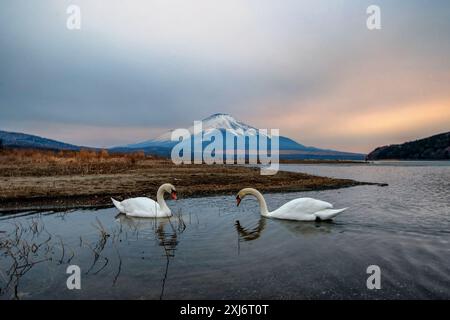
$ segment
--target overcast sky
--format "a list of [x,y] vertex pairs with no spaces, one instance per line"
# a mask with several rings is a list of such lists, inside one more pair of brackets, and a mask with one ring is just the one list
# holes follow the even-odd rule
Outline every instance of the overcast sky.
[[[0,130],[27,132],[82,145],[103,147],[146,140],[172,128],[187,127],[213,113],[229,113],[239,120],[260,128],[280,128],[280,133],[307,145],[350,151],[368,152],[376,146],[400,142],[450,130],[450,1],[367,1],[233,0],[213,1],[209,0],[105,1],[96,0],[48,1],[3,0],[0,4]],[[380,5],[382,30],[371,31],[366,28],[366,8],[371,4]],[[66,29],[68,4],[77,4],[81,9],[81,30]]]

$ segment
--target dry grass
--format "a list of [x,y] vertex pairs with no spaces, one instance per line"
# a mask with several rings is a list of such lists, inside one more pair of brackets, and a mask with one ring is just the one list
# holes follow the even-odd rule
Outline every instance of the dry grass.
[[105,151],[58,152],[27,150],[14,150],[0,153],[0,211],[13,209],[62,208],[69,208],[85,206],[110,206],[110,196],[120,199],[137,196],[148,196],[154,198],[158,187],[163,183],[168,182],[172,183],[177,187],[180,197],[186,197],[212,195],[234,194],[242,187],[252,186],[266,192],[279,192],[317,190],[353,186],[362,183],[351,180],[312,176],[301,173],[280,172],[272,176],[261,176],[259,169],[234,165],[174,165],[170,160],[146,156],[142,153],[130,154],[109,154]]
[[42,176],[75,175],[102,174],[123,172],[135,166],[138,162],[152,157],[147,156],[142,152],[138,152],[127,154],[111,154],[106,150],[95,151],[93,150],[69,151],[58,151],[12,149],[0,152],[0,177],[13,176]]

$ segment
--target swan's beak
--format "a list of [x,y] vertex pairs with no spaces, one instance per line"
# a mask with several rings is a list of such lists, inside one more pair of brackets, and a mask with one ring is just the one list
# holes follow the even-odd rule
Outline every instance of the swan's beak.
[[177,192],[176,191],[172,191],[171,194],[171,196],[173,200],[177,200]]
[[239,206],[241,201],[241,198],[238,196],[236,196],[236,202],[237,206]]

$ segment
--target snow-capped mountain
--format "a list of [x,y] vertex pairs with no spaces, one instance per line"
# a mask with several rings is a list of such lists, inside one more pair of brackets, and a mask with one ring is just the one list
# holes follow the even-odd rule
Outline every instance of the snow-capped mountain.
[[[330,150],[321,149],[301,144],[287,137],[279,136],[279,141],[280,157],[285,158],[319,158],[342,159],[363,159],[364,155]],[[254,127],[237,120],[229,114],[218,113],[210,116],[202,120],[202,132],[199,134],[207,135],[213,130],[219,130],[223,133],[226,132],[236,136],[241,136],[245,135],[249,136],[253,133],[260,136],[264,135],[258,129]],[[150,153],[156,153],[168,155],[172,147],[179,142],[171,141],[172,129],[155,138],[134,144],[118,147],[113,149],[120,151],[133,150],[137,149],[146,151]],[[194,126],[187,128],[192,135],[194,132]],[[267,136],[269,140],[271,136]],[[249,130],[254,129],[255,131]]]
[[[279,142],[280,158],[285,159],[343,159],[360,160],[364,159],[365,155],[360,154],[321,149],[303,145],[287,137],[279,136]],[[21,148],[32,148],[58,150],[80,150],[82,147],[46,138],[23,133],[19,133],[0,131],[0,147]],[[254,127],[239,121],[227,114],[219,113],[205,118],[202,122],[202,135],[208,135],[214,128],[220,131],[224,134],[226,132],[239,137],[243,135],[249,136],[252,134],[250,128],[255,130],[258,141],[263,134]],[[171,141],[172,129],[153,139],[139,143],[118,147],[110,148],[110,152],[132,152],[142,150],[149,154],[153,154],[166,157],[170,157],[172,148],[179,142]],[[224,146],[223,154],[229,151],[237,150],[235,146]],[[192,125],[188,130],[192,133],[195,131]],[[271,137],[267,136],[269,145]],[[209,142],[206,142],[202,145],[205,147]],[[246,150],[248,147],[248,141],[246,141]]]
[[[251,129],[257,130],[257,128],[251,126],[244,123],[238,121],[230,115],[222,113],[218,113],[210,116],[202,120],[202,134],[207,135],[214,130],[226,131],[231,134],[237,136],[242,136],[247,132],[248,136],[252,134]],[[138,143],[124,146],[124,147],[134,149],[139,148],[143,148],[159,146],[165,146],[167,147],[175,145],[178,142],[171,141],[171,137],[174,130],[170,130],[153,139]],[[191,134],[194,134],[194,126],[187,128]]]

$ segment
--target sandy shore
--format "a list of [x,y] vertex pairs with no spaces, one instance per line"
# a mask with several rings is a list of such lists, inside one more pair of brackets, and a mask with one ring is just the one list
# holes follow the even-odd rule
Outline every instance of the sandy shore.
[[110,196],[119,199],[138,196],[155,197],[156,191],[162,183],[169,182],[176,186],[180,198],[220,195],[233,195],[244,187],[252,186],[264,192],[288,192],[329,189],[354,186],[367,183],[350,180],[314,176],[300,173],[280,172],[272,176],[261,176],[259,169],[233,165],[174,165],[170,160],[145,158],[131,161],[107,160],[88,162],[82,164],[57,160],[48,162],[8,161],[0,161],[0,212],[14,211],[66,209],[88,207],[111,207]]

